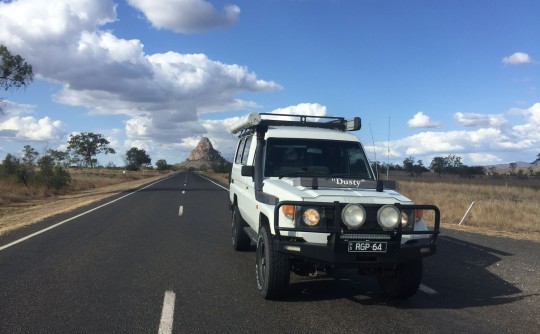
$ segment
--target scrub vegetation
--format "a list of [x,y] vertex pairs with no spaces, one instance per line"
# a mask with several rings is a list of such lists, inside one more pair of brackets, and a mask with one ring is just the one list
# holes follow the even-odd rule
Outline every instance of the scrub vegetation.
[[540,189],[536,188],[523,186],[513,186],[473,183],[447,183],[441,182],[435,183],[418,180],[400,182],[401,192],[418,203],[431,203],[437,205],[441,211],[441,219],[442,227],[454,227],[458,225],[473,202],[474,204],[466,218],[462,223],[461,227],[470,227],[493,232],[508,233],[517,233],[528,238],[540,239],[540,220],[538,213]]

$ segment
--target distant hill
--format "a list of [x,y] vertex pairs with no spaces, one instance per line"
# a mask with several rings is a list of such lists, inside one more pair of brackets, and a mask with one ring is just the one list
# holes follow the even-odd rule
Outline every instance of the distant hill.
[[[507,164],[503,164],[489,165],[485,166],[487,168],[496,167],[494,168],[504,170],[510,168],[510,164],[508,163]],[[518,161],[516,162],[515,163],[517,168],[527,168],[531,166],[531,164],[530,162]]]
[[214,149],[210,141],[207,137],[202,137],[197,146],[193,149],[188,158],[184,162],[180,163],[180,167],[187,168],[200,169],[204,169],[222,165],[230,163],[224,158],[221,155],[218,151]]

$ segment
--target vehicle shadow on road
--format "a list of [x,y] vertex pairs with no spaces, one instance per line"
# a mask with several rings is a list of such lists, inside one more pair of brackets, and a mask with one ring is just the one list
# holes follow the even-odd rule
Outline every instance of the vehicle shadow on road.
[[446,236],[439,239],[438,255],[424,259],[424,266],[423,287],[430,287],[422,289],[414,296],[408,299],[393,299],[383,296],[375,278],[358,275],[355,270],[338,270],[331,276],[326,276],[316,279],[306,279],[293,276],[286,301],[297,302],[340,299],[347,299],[363,305],[386,305],[398,308],[431,309],[457,309],[473,307],[507,304],[527,298],[536,294],[523,291],[515,285],[497,275],[497,269],[503,258],[512,257],[509,253]]

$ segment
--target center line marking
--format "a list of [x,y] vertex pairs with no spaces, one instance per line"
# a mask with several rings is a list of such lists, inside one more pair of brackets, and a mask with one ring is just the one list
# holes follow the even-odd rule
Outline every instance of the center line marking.
[[159,329],[158,334],[172,334],[175,302],[175,293],[169,290],[165,292],[162,311]]
[[180,206],[179,209],[178,215],[181,216],[183,215],[183,206]]

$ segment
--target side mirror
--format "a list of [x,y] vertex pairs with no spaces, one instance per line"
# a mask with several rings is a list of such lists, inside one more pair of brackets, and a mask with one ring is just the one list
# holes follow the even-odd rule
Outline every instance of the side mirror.
[[253,177],[254,175],[254,170],[255,170],[254,166],[241,166],[241,175],[244,176],[249,176]]

